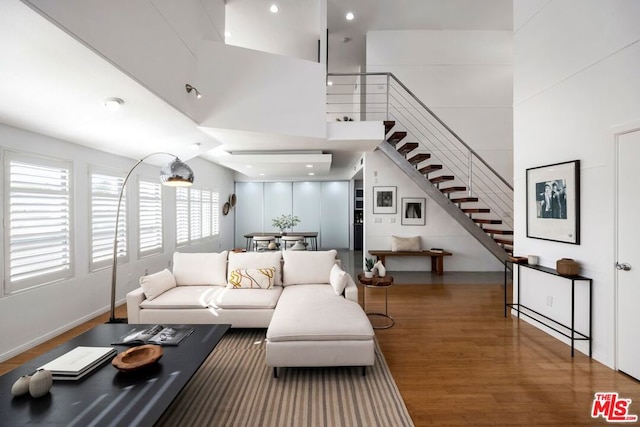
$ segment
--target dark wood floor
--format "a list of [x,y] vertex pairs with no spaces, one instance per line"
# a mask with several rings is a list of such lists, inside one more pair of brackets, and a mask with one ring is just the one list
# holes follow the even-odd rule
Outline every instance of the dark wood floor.
[[[389,329],[376,331],[378,341],[416,426],[449,425],[571,426],[608,424],[601,418],[593,420],[590,415],[594,392],[615,391],[623,398],[632,399],[629,412],[640,415],[640,383],[614,371],[578,352],[571,359],[569,347],[523,321],[503,317],[502,300],[502,286],[498,284],[437,284],[397,285],[389,289],[389,312],[396,318],[396,325]],[[104,315],[8,361],[0,365],[0,375],[107,319]],[[373,289],[367,293],[367,309],[384,310],[381,290]],[[117,316],[125,315],[124,307],[119,307]]]

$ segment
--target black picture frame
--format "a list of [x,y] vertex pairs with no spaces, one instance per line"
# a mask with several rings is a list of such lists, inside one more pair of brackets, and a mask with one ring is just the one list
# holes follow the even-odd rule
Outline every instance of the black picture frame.
[[397,187],[393,186],[378,186],[373,188],[373,214],[397,214],[396,193]]
[[426,224],[426,198],[404,197],[401,200],[401,212],[402,216],[401,221],[401,225],[415,225],[420,226]]
[[526,203],[527,237],[579,245],[580,241],[580,160],[564,162],[526,169]]

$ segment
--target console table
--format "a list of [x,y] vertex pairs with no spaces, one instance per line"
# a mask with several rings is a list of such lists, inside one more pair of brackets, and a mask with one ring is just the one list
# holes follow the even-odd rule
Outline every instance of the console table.
[[[581,275],[567,276],[561,275],[554,269],[542,266],[515,262],[508,260],[505,261],[504,286],[504,316],[507,317],[507,311],[508,307],[515,309],[519,319],[521,314],[549,328],[571,340],[571,357],[574,357],[574,343],[578,340],[589,341],[589,357],[592,357],[592,279]],[[571,282],[571,325],[569,326],[563,324],[520,303],[520,271],[521,267],[530,269],[565,279]],[[575,287],[576,281],[584,282],[588,283],[589,290],[588,313],[588,320],[589,328],[588,335],[575,330]],[[514,303],[507,303],[507,286],[508,262],[517,267],[518,272],[517,291],[517,297]],[[546,322],[527,313],[534,313],[547,321]],[[526,310],[527,312],[521,310],[522,309]]]
[[[151,426],[157,421],[205,360],[231,325],[189,325],[195,331],[177,346],[163,346],[163,355],[157,364],[137,372],[121,373],[108,363],[100,367],[83,379],[76,381],[55,380],[49,394],[39,398],[31,398],[28,394],[13,398],[10,393],[12,384],[21,376],[31,374],[39,367],[78,346],[110,346],[114,340],[141,325],[119,324],[106,324],[98,326],[9,372],[0,377],[0,424],[6,421],[16,425],[78,426],[99,425]],[[130,347],[113,345],[120,353]]]

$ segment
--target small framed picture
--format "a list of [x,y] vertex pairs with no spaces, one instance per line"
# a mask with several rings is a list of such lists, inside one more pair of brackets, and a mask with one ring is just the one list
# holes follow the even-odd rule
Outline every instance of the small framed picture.
[[402,216],[401,225],[425,225],[425,216],[426,198],[402,198]]
[[373,214],[397,214],[396,199],[396,191],[397,187],[393,186],[380,186],[378,187],[373,187]]
[[527,237],[560,242],[574,244],[580,244],[580,164],[579,160],[526,169],[527,201]]

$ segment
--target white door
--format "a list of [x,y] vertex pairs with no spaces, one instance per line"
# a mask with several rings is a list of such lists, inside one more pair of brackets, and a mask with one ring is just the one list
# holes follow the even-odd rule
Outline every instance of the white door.
[[618,135],[618,176],[617,195],[618,229],[617,233],[618,241],[617,277],[618,301],[617,319],[618,329],[617,345],[618,349],[618,369],[640,380],[640,311],[637,306],[640,299],[640,234],[640,228],[637,221],[640,210],[640,191],[638,185],[638,164],[640,160],[640,128],[632,132]]

